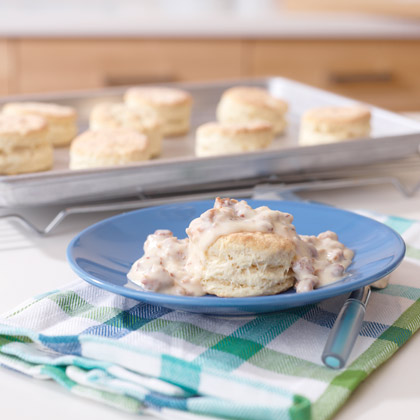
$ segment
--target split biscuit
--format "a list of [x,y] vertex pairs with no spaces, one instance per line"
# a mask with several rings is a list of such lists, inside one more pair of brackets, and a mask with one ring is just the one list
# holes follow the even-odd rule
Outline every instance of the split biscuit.
[[369,137],[371,128],[370,124],[371,116],[369,109],[361,106],[332,106],[316,108],[307,111],[302,117],[299,138],[299,144],[304,145],[312,145],[343,141],[348,139]]
[[10,115],[0,114],[0,174],[5,174],[9,175],[23,173],[41,171],[51,169],[53,162],[53,148],[47,136],[48,132],[48,125],[43,117],[32,115]]
[[180,136],[185,134],[189,131],[192,105],[192,97],[188,92],[178,89],[163,87],[134,87],[127,90],[124,97],[125,103],[131,106],[150,109],[154,110],[162,123],[163,136]]
[[3,107],[2,112],[8,115],[37,115],[45,118],[48,124],[48,136],[49,140],[53,146],[67,146],[77,134],[76,113],[74,108],[51,103],[31,102],[16,102],[14,103],[8,103]]
[[146,108],[142,108],[130,106],[123,103],[100,103],[93,108],[90,117],[90,130],[115,129],[131,129],[147,136],[149,140],[150,150],[150,156],[155,157],[161,154],[162,146],[162,126],[156,114],[153,110]]
[[148,138],[144,135],[132,130],[124,129],[104,130],[86,131],[75,138],[70,147],[70,169],[82,169],[130,164],[149,159],[149,149]]
[[203,275],[201,283],[205,292],[222,297],[238,297],[268,295],[276,294],[285,291],[294,285],[295,279],[290,267],[296,254],[296,246],[292,240],[273,233],[257,232],[238,232],[219,237],[209,248],[206,252],[203,264]]
[[287,124],[285,117],[288,107],[286,102],[273,96],[265,89],[253,87],[238,86],[229,89],[224,92],[218,105],[216,113],[218,121],[225,123],[239,123],[257,120],[262,120],[271,123],[275,134],[279,134],[283,132]]
[[204,124],[197,129],[196,136],[195,151],[196,155],[201,157],[254,151],[266,149],[272,142],[274,137],[273,126],[268,122],[256,120],[244,123],[221,123],[213,122]]

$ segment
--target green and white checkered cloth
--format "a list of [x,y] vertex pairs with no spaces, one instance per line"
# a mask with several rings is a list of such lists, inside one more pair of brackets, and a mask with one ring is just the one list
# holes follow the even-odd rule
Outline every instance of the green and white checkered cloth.
[[0,318],[0,364],[40,379],[53,379],[72,392],[135,413],[152,412],[164,418],[202,419],[206,416],[239,419],[265,420],[274,419],[329,419],[368,375],[396,352],[420,326],[420,223],[389,217],[381,220],[403,235],[408,247],[405,260],[392,276],[390,285],[386,289],[373,292],[361,331],[347,367],[338,371],[323,367],[321,354],[331,328],[346,296],[341,296],[316,304],[272,314],[242,318],[213,317],[174,311],[121,297],[79,281],[65,288],[36,297]]

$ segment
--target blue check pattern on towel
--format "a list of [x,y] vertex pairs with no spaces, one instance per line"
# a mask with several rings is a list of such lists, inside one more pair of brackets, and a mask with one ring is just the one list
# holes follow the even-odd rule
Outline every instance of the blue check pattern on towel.
[[121,297],[78,281],[61,290],[56,290],[33,299],[0,318],[0,364],[40,379],[53,379],[76,395],[97,400],[127,411],[136,413],[153,412],[167,419],[214,417],[257,420],[282,419],[329,419],[364,379],[404,344],[420,326],[420,223],[389,217],[381,220],[402,234],[407,244],[407,254],[405,260],[392,276],[390,285],[386,289],[373,292],[367,311],[364,324],[346,369],[336,371],[323,367],[320,357],[330,330],[346,297],[341,296],[323,302],[273,314],[239,318],[215,317],[178,312]]

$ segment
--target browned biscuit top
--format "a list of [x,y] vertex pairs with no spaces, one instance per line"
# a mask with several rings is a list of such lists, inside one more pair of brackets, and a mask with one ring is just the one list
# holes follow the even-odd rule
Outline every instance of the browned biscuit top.
[[197,134],[202,135],[209,135],[216,134],[221,135],[232,136],[242,134],[255,134],[273,131],[273,125],[266,121],[255,120],[242,123],[225,123],[211,122],[204,124],[197,129]]
[[222,236],[208,249],[208,254],[211,255],[212,253],[219,252],[220,248],[228,248],[233,251],[240,252],[246,250],[250,250],[251,252],[265,252],[268,254],[278,253],[280,251],[294,256],[296,252],[296,244],[290,239],[273,233],[265,232],[238,232]]
[[109,129],[105,130],[87,131],[74,138],[70,150],[71,154],[95,156],[100,156],[129,155],[136,152],[145,150],[148,145],[148,140],[146,136],[136,131],[125,129]]
[[145,108],[140,108],[127,105],[123,103],[101,103],[94,107],[91,114],[90,119],[91,124],[98,124],[113,128],[126,128],[128,127],[136,129],[155,129],[161,126],[158,118],[156,114],[153,110]]
[[40,132],[44,131],[47,127],[47,122],[43,117],[34,115],[14,115],[0,114],[0,135],[8,135],[12,134],[25,135],[36,132]]
[[164,87],[134,87],[129,89],[128,89],[125,95],[125,100],[128,102],[135,102],[144,103],[157,106],[170,106],[188,104],[192,103],[192,98],[190,94],[184,90]]
[[261,88],[253,87],[242,86],[238,86],[226,90],[222,96],[222,99],[227,99],[252,106],[261,107],[272,109],[282,113],[286,112],[288,107],[287,103],[284,101],[271,95],[267,90]]
[[54,120],[55,119],[59,120],[66,119],[73,119],[77,116],[74,108],[51,103],[35,102],[15,102],[6,104],[3,108],[3,113],[10,114],[30,114],[44,116],[45,118]]
[[339,125],[338,124],[358,123],[369,122],[372,114],[368,108],[361,106],[330,106],[328,107],[322,107],[316,108],[306,111],[302,118],[304,122],[322,123]]

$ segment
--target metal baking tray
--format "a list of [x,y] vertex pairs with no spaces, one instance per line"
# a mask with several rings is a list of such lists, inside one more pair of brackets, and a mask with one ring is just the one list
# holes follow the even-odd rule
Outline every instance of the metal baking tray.
[[[292,174],[312,174],[320,170],[366,165],[403,158],[418,153],[420,142],[420,123],[388,111],[371,106],[372,114],[372,133],[370,139],[359,139],[324,145],[298,147],[298,134],[300,118],[305,110],[323,105],[345,105],[357,103],[356,101],[287,79],[278,77],[211,83],[182,83],[164,84],[188,90],[194,98],[191,132],[183,137],[164,140],[162,157],[133,165],[95,169],[72,171],[68,169],[68,148],[55,149],[55,166],[50,171],[0,177],[0,206],[7,207],[84,203],[94,201],[139,196],[156,193],[174,193],[178,191],[197,190],[213,185],[227,187],[243,183],[251,185]],[[215,119],[215,109],[223,91],[235,85],[245,85],[263,87],[288,102],[289,110],[287,116],[288,126],[285,134],[277,137],[270,148],[264,151],[215,157],[201,158],[194,157],[194,141],[195,129],[201,124]],[[28,95],[0,98],[0,105],[10,101],[44,101],[73,106],[78,112],[80,132],[88,128],[89,113],[95,104],[105,101],[121,101],[126,87],[57,94]]]

